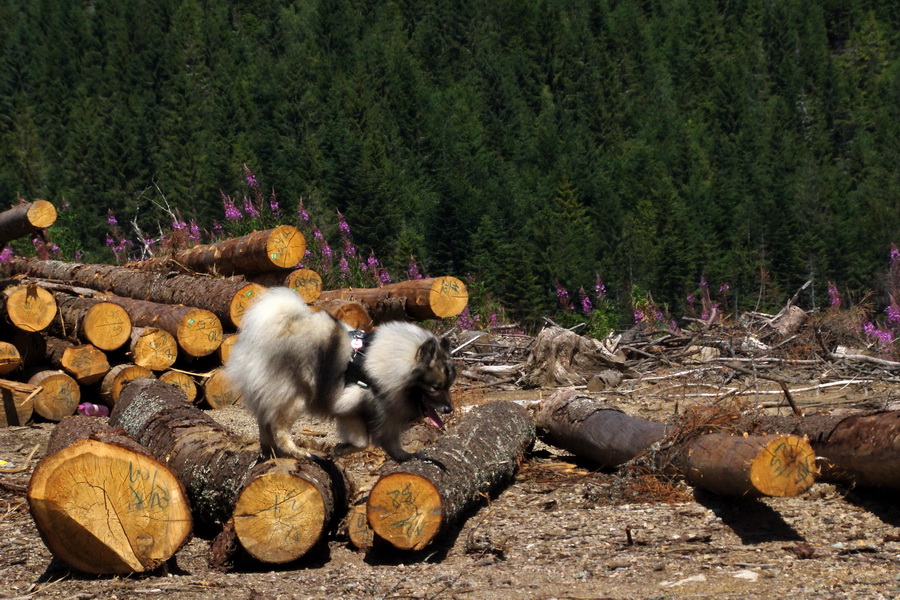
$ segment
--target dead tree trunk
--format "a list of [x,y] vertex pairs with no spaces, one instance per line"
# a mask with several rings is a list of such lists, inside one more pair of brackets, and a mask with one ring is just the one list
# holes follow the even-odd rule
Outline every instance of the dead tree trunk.
[[543,401],[535,420],[542,438],[547,442],[608,467],[618,467],[648,451],[657,443],[668,445],[666,452],[651,452],[650,466],[661,472],[672,472],[686,478],[691,484],[722,495],[749,496],[796,496],[806,491],[814,482],[816,471],[813,449],[805,439],[792,435],[769,436],[745,436],[711,433],[679,431],[674,427],[624,415],[591,397],[566,389]]
[[435,278],[412,280],[386,285],[376,288],[347,289],[331,291],[323,291],[319,297],[320,301],[339,300],[357,301],[365,305],[375,322],[382,322],[389,319],[384,317],[396,318],[397,301],[401,302],[406,318],[413,320],[424,320],[456,316],[464,310],[468,303],[468,295],[464,283],[455,277],[446,276]]
[[268,287],[287,287],[294,290],[308,303],[316,301],[322,293],[322,280],[320,275],[313,270],[302,268],[288,271],[275,271],[245,274],[243,279]]
[[54,223],[57,217],[57,213],[53,204],[44,200],[36,200],[29,203],[24,203],[0,213],[0,246],[4,245],[9,242],[50,226]]
[[131,439],[115,431],[103,421],[94,417],[74,416],[62,420],[53,431],[48,446],[48,455],[35,468],[27,492],[29,507],[43,541],[54,555],[79,570],[96,574],[123,574],[150,571],[162,565],[190,540],[192,527],[191,513],[183,486],[171,471]]
[[16,328],[28,332],[35,332],[42,331],[48,327],[57,314],[57,304],[52,294],[40,286],[33,284],[9,285],[0,292],[0,319],[4,319]]
[[238,274],[263,272],[294,267],[303,259],[306,249],[305,239],[301,232],[291,225],[283,225],[272,229],[254,232],[244,236],[206,245],[202,245],[176,252],[173,256],[156,258],[129,263],[125,267],[139,270],[152,271],[168,270],[174,265],[196,272],[227,276]]
[[880,412],[848,415],[814,415],[801,418],[790,416],[779,417],[773,416],[757,417],[746,423],[746,430],[753,434],[782,433],[808,437],[816,455],[818,467],[821,472],[820,479],[831,482],[881,488],[900,489],[900,411],[884,411]]
[[58,307],[59,319],[55,319],[49,330],[53,334],[63,337],[75,336],[103,351],[113,351],[123,346],[130,339],[132,323],[127,311],[121,305],[95,297],[79,297],[56,291],[53,295]]
[[9,272],[66,281],[96,290],[108,292],[119,296],[165,304],[197,307],[210,311],[223,321],[239,325],[241,317],[252,299],[266,288],[256,284],[204,276],[184,275],[172,275],[168,273],[144,272],[129,268],[109,265],[73,263],[49,260],[45,261],[13,257],[8,264]]
[[[195,522],[209,529],[219,529],[232,518],[248,533],[238,535],[242,545],[262,560],[281,562],[297,558],[320,539],[346,500],[345,481],[315,461],[287,459],[260,462],[258,446],[246,444],[205,413],[188,403],[178,388],[153,380],[140,380],[127,386],[110,417],[110,424],[121,427],[158,457],[162,457],[183,483],[191,500]],[[287,495],[292,501],[284,502]]]
[[42,417],[50,421],[59,421],[66,417],[74,414],[80,402],[81,392],[79,385],[70,375],[58,370],[42,370],[29,377],[28,384],[42,388],[34,398],[34,411]]
[[155,371],[164,371],[173,365],[178,356],[178,345],[174,336],[163,329],[155,327],[135,327],[132,331],[129,346],[129,351],[133,364]]
[[216,351],[221,343],[223,334],[222,323],[216,315],[209,311],[191,306],[172,305],[121,297],[117,297],[115,301],[126,309],[135,327],[154,327],[164,330],[174,337],[180,350],[187,356],[197,358],[209,355]]
[[46,341],[47,357],[51,364],[61,369],[73,377],[79,385],[90,385],[99,381],[109,372],[110,366],[106,355],[94,346],[90,344],[76,345],[66,340],[49,336]]
[[400,465],[380,478],[371,491],[367,503],[368,520],[375,534],[401,549],[420,550],[455,523],[466,511],[484,499],[485,494],[496,492],[513,477],[524,454],[533,444],[535,436],[534,424],[526,408],[511,402],[499,402],[474,407],[453,430],[424,451],[431,461],[413,459]]

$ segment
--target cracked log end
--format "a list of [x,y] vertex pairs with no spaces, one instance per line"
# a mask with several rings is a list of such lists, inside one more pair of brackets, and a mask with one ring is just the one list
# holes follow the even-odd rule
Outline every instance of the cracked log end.
[[441,495],[436,487],[425,477],[409,473],[397,472],[381,478],[371,490],[367,504],[367,512],[369,523],[376,534],[398,548],[409,550],[421,550],[433,539],[440,529],[443,521],[443,511]]

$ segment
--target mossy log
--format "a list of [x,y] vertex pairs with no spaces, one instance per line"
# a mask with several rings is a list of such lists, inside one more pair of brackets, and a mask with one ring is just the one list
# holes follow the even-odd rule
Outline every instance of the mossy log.
[[107,355],[91,344],[83,344],[77,345],[69,341],[54,337],[47,337],[46,342],[46,348],[47,358],[51,364],[72,376],[79,385],[91,385],[101,380],[109,372],[110,368]]
[[134,441],[96,417],[72,416],[64,419],[55,427],[48,443],[48,454],[36,467],[26,492],[29,507],[40,535],[53,555],[83,572],[98,574],[126,574],[150,571],[162,565],[191,539],[192,519],[185,491],[177,477],[165,466]]
[[456,523],[469,510],[484,500],[485,495],[497,492],[512,479],[526,451],[530,449],[535,439],[534,423],[527,409],[510,401],[475,406],[452,430],[423,452],[430,460],[413,459],[399,465],[380,477],[370,492],[367,502],[367,518],[375,534],[399,549],[420,550]]
[[29,258],[13,257],[7,266],[11,273],[64,281],[124,297],[164,304],[197,307],[211,312],[224,322],[238,326],[243,313],[256,294],[266,290],[263,286],[247,282],[226,280],[207,276],[187,275],[141,271],[124,267],[108,265],[75,263]]
[[373,320],[380,322],[397,318],[397,301],[401,299],[403,312],[407,319],[417,321],[456,316],[464,310],[468,303],[468,295],[465,284],[455,277],[446,276],[434,278],[411,280],[390,284],[375,288],[355,288],[320,292],[319,301],[343,300],[359,302],[366,306]]
[[126,387],[110,418],[110,424],[121,427],[156,456],[163,458],[184,484],[192,504],[195,523],[216,532],[233,518],[241,545],[254,556],[266,562],[286,562],[298,558],[318,541],[346,505],[346,482],[333,465],[324,461],[285,459],[261,461],[258,444],[247,444],[205,413],[188,402],[176,387],[153,380],[139,380]]
[[131,319],[126,309],[116,303],[94,297],[80,297],[56,291],[53,295],[58,307],[58,317],[48,329],[52,333],[61,337],[77,337],[103,351],[114,351],[123,346],[130,338],[132,327]]
[[649,466],[660,471],[681,475],[691,484],[721,495],[744,496],[796,496],[811,488],[816,476],[815,455],[807,439],[793,435],[749,436],[700,432],[678,432],[675,427],[626,415],[596,399],[571,390],[562,390],[543,401],[535,417],[535,422],[542,440],[595,462],[602,467],[618,467],[648,451],[657,443],[665,443],[669,446],[665,453],[651,453]]
[[45,200],[37,200],[21,203],[0,213],[0,246],[50,226],[56,221],[57,212],[53,204]]
[[17,329],[27,332],[37,332],[45,330],[57,315],[57,304],[51,292],[36,284],[27,284],[17,285],[13,283],[5,285],[0,293],[0,320],[4,320]]

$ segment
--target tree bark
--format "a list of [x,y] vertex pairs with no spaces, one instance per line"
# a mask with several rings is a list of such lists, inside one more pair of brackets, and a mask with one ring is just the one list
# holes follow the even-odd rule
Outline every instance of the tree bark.
[[48,331],[61,337],[77,337],[103,351],[113,351],[123,346],[131,338],[132,322],[125,308],[116,303],[93,297],[79,297],[56,291],[53,295],[58,307],[59,318],[55,319]]
[[28,332],[35,332],[42,331],[48,327],[57,314],[57,305],[52,294],[40,286],[33,284],[18,285],[12,284],[3,288],[0,299],[0,317],[6,320],[17,329]]
[[232,281],[206,276],[184,275],[173,275],[168,273],[146,272],[119,266],[75,263],[27,258],[13,257],[8,264],[9,272],[66,281],[96,290],[108,292],[119,296],[165,304],[191,306],[210,311],[223,321],[238,325],[243,314],[252,299],[266,288],[256,284],[238,281]]
[[[210,529],[219,529],[232,518],[249,532],[240,539],[261,560],[293,560],[319,539],[346,500],[345,480],[334,475],[334,467],[323,461],[286,459],[260,461],[258,444],[248,445],[206,414],[189,403],[177,388],[152,380],[141,380],[128,385],[110,417],[110,423],[123,429],[158,457],[162,457],[183,483],[191,500],[195,523]],[[307,517],[303,514],[308,508],[313,516]],[[283,552],[279,547],[283,545],[291,547]],[[295,494],[302,489],[302,498]]]
[[137,327],[132,330],[129,347],[132,362],[137,365],[155,371],[164,371],[173,365],[178,356],[178,345],[174,336],[163,329],[155,327]]
[[367,516],[374,533],[400,549],[419,550],[429,544],[436,536],[450,527],[468,510],[484,499],[485,494],[496,492],[513,477],[526,451],[532,446],[535,436],[534,424],[527,410],[511,401],[475,406],[453,430],[424,451],[431,461],[413,459],[401,464],[380,478],[370,492],[367,504]]
[[207,356],[216,351],[221,343],[223,334],[222,323],[216,315],[209,311],[191,306],[172,305],[121,297],[117,297],[115,301],[126,309],[135,327],[153,327],[164,330],[174,337],[179,348],[185,355],[196,358]]
[[303,268],[286,271],[275,271],[245,274],[244,279],[251,282],[268,287],[287,287],[296,291],[308,304],[317,300],[322,292],[322,280],[320,275],[313,270]]
[[53,204],[44,200],[36,200],[29,203],[24,203],[0,213],[0,246],[4,245],[9,242],[50,226],[56,221],[57,213]]
[[66,340],[49,336],[46,341],[47,357],[52,364],[72,376],[79,385],[91,385],[101,380],[109,372],[110,368],[106,354],[90,344],[76,345]]
[[112,367],[102,380],[100,387],[100,397],[107,406],[111,408],[117,404],[124,388],[128,383],[136,379],[145,378],[153,378],[153,374],[149,369],[129,363],[123,363]]
[[745,429],[752,434],[782,433],[808,437],[816,455],[821,479],[825,481],[878,488],[900,489],[900,410],[848,415],[815,415],[799,418],[792,416],[777,417],[773,416],[756,417],[745,423]]
[[306,250],[305,238],[299,230],[289,225],[283,225],[275,228],[253,232],[244,236],[228,239],[211,244],[197,246],[176,252],[173,256],[160,257],[129,263],[125,267],[139,270],[154,271],[169,270],[173,264],[197,272],[225,276],[263,272],[294,267],[302,260]]
[[52,433],[48,446],[48,455],[35,468],[27,492],[29,506],[41,537],[54,555],[81,571],[97,574],[123,574],[149,571],[162,565],[190,540],[192,525],[191,514],[183,486],[169,469],[132,440],[115,431],[101,420],[93,417],[75,416],[62,420]]
[[464,310],[468,303],[468,295],[464,283],[455,277],[446,276],[435,278],[412,280],[386,285],[376,288],[347,289],[331,291],[322,291],[319,301],[338,300],[357,301],[365,305],[375,322],[382,322],[389,319],[382,317],[396,318],[397,299],[402,299],[402,304],[406,318],[418,321],[456,316]]
[[59,421],[66,417],[74,414],[80,402],[81,390],[75,379],[62,371],[56,370],[42,370],[29,377],[28,384],[41,387],[41,389],[34,398],[34,411],[42,417],[50,421]]
[[572,390],[563,390],[543,401],[535,418],[539,433],[544,441],[610,468],[618,467],[648,451],[657,443],[670,445],[665,453],[651,452],[651,467],[661,472],[673,472],[686,478],[691,484],[722,495],[749,496],[796,496],[806,491],[814,482],[816,472],[814,451],[805,439],[795,436],[745,436],[695,432],[678,432],[675,427],[625,415],[589,396],[582,395]]
[[22,364],[22,358],[18,350],[14,344],[6,341],[0,341],[0,375],[5,375],[19,368]]

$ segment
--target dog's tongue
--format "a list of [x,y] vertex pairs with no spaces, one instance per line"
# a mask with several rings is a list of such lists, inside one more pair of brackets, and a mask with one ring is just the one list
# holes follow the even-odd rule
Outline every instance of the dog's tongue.
[[444,424],[440,417],[434,409],[434,408],[426,404],[425,407],[425,416],[428,421],[434,426],[438,428],[442,428]]

